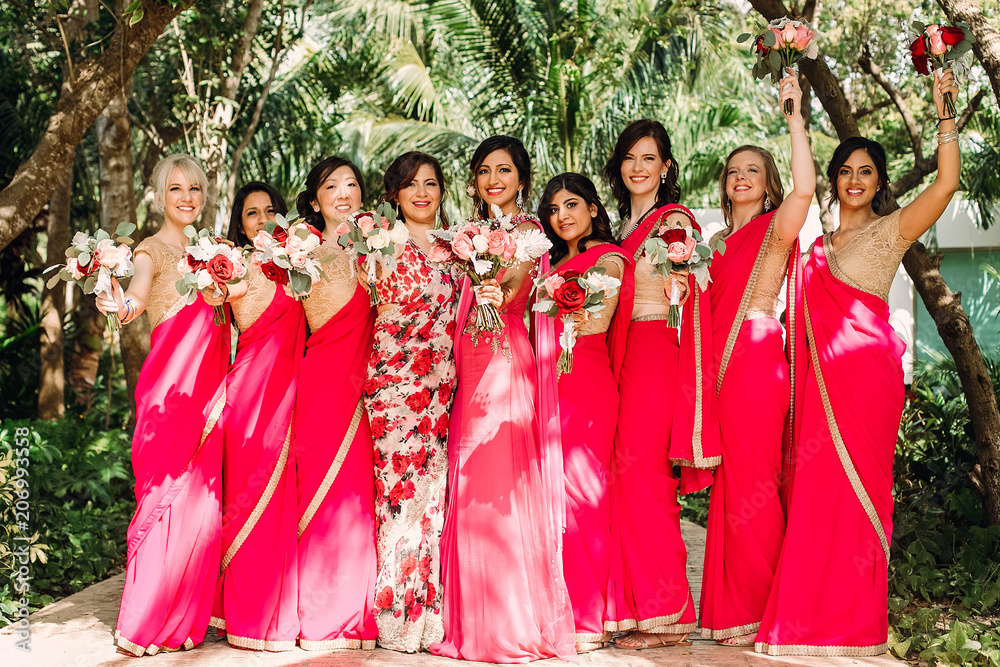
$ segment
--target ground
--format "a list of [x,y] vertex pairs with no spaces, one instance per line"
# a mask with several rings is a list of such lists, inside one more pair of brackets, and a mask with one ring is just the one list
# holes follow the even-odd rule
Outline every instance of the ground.
[[[400,667],[461,667],[456,661],[427,654],[405,654],[379,649],[372,651],[336,651],[317,653],[296,650],[280,653],[262,653],[233,649],[223,640],[212,637],[193,650],[136,659],[116,653],[112,640],[124,579],[121,574],[48,606],[30,616],[31,652],[25,653],[15,648],[15,640],[10,628],[0,631],[0,665],[7,667],[77,667],[137,665],[219,667],[264,667],[294,665],[360,665]],[[874,658],[830,658],[772,657],[759,655],[746,648],[724,647],[696,636],[692,647],[627,651],[610,648],[580,656],[581,665],[700,667],[709,665],[721,667],[777,667],[787,665],[803,667],[870,665],[874,667],[898,667],[903,664],[886,655]],[[695,600],[699,597],[706,530],[694,524],[682,521],[682,531],[688,547],[688,573]],[[540,666],[566,664],[554,659],[535,663]]]

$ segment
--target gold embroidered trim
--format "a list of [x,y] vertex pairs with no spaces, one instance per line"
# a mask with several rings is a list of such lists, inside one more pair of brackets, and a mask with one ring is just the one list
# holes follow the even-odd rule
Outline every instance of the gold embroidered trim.
[[293,650],[296,645],[296,640],[267,640],[250,638],[227,634],[227,640],[231,646],[241,648],[259,651],[267,651],[276,652]]
[[741,326],[747,314],[747,310],[754,290],[773,229],[774,223],[774,216],[772,216],[759,249],[742,295],[736,316],[732,322],[720,364],[717,379],[717,395],[721,390],[724,377],[736,343]]
[[601,633],[585,633],[577,632],[575,635],[575,643],[593,643],[609,641],[611,638],[611,633],[606,631]]
[[299,521],[298,528],[298,533],[300,537],[304,532],[317,511],[336,478],[342,466],[360,423],[363,413],[363,402],[359,399],[351,422],[336,454],[335,458],[311,501]]
[[790,396],[789,410],[787,419],[788,437],[788,466],[787,470],[791,471],[794,451],[795,431],[796,388],[795,383],[796,371],[796,346],[798,338],[796,306],[797,280],[798,269],[801,261],[797,240],[793,245],[793,264],[787,273],[788,286],[786,296],[786,334],[789,362]]
[[206,422],[196,454],[200,451],[201,446],[202,446],[220,418],[226,403],[226,391],[224,387],[221,395],[213,407]]
[[753,310],[747,310],[744,319],[748,321],[758,319],[777,319],[776,314],[772,311],[758,309]]
[[210,617],[209,627],[210,627],[225,631],[226,627],[226,623],[224,619],[214,616]]
[[805,313],[805,320],[810,353],[825,413],[838,457],[856,495],[871,523],[879,539],[886,561],[889,559],[889,547],[884,528],[867,491],[862,483],[841,435],[827,390],[820,365],[806,297],[803,294],[803,302]]
[[656,632],[662,634],[668,633],[668,631],[656,629],[662,627],[686,627],[690,625],[690,630],[683,630],[679,632],[689,632],[695,630],[695,624],[676,624],[676,623],[686,610],[688,604],[686,600],[680,610],[674,614],[639,620],[633,619],[626,619],[619,621],[604,621],[604,629],[608,632],[624,632],[636,630],[644,632]]
[[709,639],[720,640],[746,635],[758,631],[761,623],[757,622],[734,627],[715,630],[706,627],[702,627],[701,632],[701,637]]
[[636,316],[631,319],[632,322],[657,321],[664,321],[668,319],[668,315],[665,313],[655,313],[651,314]]
[[148,647],[144,647],[133,642],[122,636],[116,628],[114,635],[114,645],[138,657],[145,655],[155,655],[160,652],[168,653],[182,650],[191,650],[197,645],[189,636],[179,648],[171,648],[163,646],[151,645]]
[[330,640],[310,640],[299,638],[299,647],[304,650],[311,651],[326,651],[340,649],[357,649],[369,651],[376,649],[376,640],[362,640],[347,638],[341,638]]
[[824,646],[802,645],[773,645],[763,642],[757,642],[754,648],[755,652],[775,656],[807,656],[830,657],[869,657],[885,654],[889,648],[887,643],[868,646]]
[[252,512],[244,524],[227,551],[222,561],[220,571],[224,571],[228,566],[264,513],[285,470],[289,451],[292,426],[290,422],[286,433],[286,437],[274,469],[268,482],[257,502]]
[[704,364],[701,340],[700,296],[702,291],[695,282],[694,290],[693,319],[693,332],[695,351],[696,390],[695,403],[695,418],[692,441],[693,451],[693,467],[700,468],[710,468],[721,464],[721,455],[709,458],[704,457],[702,445],[703,415],[703,370]]

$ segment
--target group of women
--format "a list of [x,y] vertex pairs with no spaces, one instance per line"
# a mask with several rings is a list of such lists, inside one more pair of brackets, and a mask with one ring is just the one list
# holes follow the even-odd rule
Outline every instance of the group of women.
[[[191,306],[174,290],[188,225],[198,220],[204,197],[204,175],[193,159],[179,154],[162,160],[153,174],[164,227],[135,247],[135,272],[127,291],[99,297],[98,306],[128,321],[146,310],[153,326],[151,349],[137,385],[133,459],[138,507],[128,532],[127,577],[115,639],[120,649],[135,655],[193,647],[212,625],[234,646],[255,650],[385,648],[505,664],[614,647],[628,649],[688,645],[697,617],[686,573],[677,495],[712,486],[700,613],[702,636],[774,655],[875,655],[887,647],[887,559],[891,528],[891,464],[903,398],[901,342],[888,323],[887,291],[904,252],[940,215],[959,185],[956,119],[944,116],[943,93],[958,93],[948,70],[934,82],[940,142],[936,180],[902,210],[893,201],[883,148],[863,138],[848,139],[836,149],[827,172],[841,222],[801,259],[797,239],[816,188],[809,143],[799,108],[801,92],[793,74],[780,81],[780,101],[788,100],[793,189],[786,195],[770,152],[744,145],[731,152],[719,181],[726,251],[714,256],[706,290],[682,270],[665,279],[652,267],[643,243],[666,227],[699,227],[694,215],[679,204],[678,165],[663,125],[642,119],[624,128],[603,173],[617,202],[618,234],[590,179],[570,172],[553,178],[541,192],[536,218],[525,211],[532,187],[530,158],[519,140],[495,135],[478,146],[469,163],[473,217],[487,218],[495,205],[522,229],[542,229],[553,244],[548,256],[507,269],[498,280],[474,287],[455,268],[431,261],[429,230],[446,225],[444,177],[436,158],[414,151],[398,157],[384,173],[384,196],[409,229],[394,270],[378,276],[376,308],[332,230],[367,201],[362,174],[350,161],[332,156],[314,166],[296,203],[299,214],[326,237],[317,250],[326,275],[300,303],[257,270],[219,295],[206,289]],[[525,324],[536,278],[595,267],[622,281],[599,316],[579,317],[572,372],[555,371],[562,322],[535,312]],[[286,206],[266,183],[250,183],[235,197],[228,235],[241,247]],[[479,331],[473,307],[486,301],[499,308],[503,330]],[[240,337],[230,365],[230,327],[212,324],[213,307],[228,302]],[[683,299],[680,328],[668,328],[669,293]],[[784,327],[776,316],[782,284],[788,285]]]

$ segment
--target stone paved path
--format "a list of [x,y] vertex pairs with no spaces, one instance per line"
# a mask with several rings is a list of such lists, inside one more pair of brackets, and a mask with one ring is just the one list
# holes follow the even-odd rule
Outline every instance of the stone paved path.
[[[91,667],[99,665],[124,666],[153,665],[157,667],[183,666],[198,667],[274,667],[290,665],[326,666],[349,665],[404,667],[462,667],[463,663],[426,654],[402,654],[380,649],[372,651],[335,651],[319,654],[297,650],[280,653],[261,653],[232,649],[225,641],[212,637],[194,650],[135,659],[116,653],[112,640],[124,579],[121,574],[48,606],[31,616],[31,653],[25,653],[15,648],[15,640],[9,627],[0,631],[0,667]],[[778,658],[758,655],[747,649],[724,647],[696,637],[692,647],[625,651],[610,648],[580,656],[581,665],[700,667],[705,666],[734,667],[777,667],[788,665],[807,667],[869,665],[876,667],[900,667],[901,663],[888,656],[873,658]],[[682,521],[682,531],[688,547],[688,574],[696,602],[699,597],[704,549],[705,529]],[[557,659],[533,663],[541,666],[566,665]]]

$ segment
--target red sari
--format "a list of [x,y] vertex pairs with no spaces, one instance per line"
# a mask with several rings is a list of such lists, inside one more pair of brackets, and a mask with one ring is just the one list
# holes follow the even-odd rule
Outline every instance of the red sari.
[[[712,418],[715,402],[715,378],[712,368],[711,316],[708,290],[703,292],[689,276],[690,297],[682,308],[681,332],[665,327],[666,315],[631,321],[625,334],[624,355],[618,384],[620,400],[612,481],[612,560],[606,630],[614,632],[635,630],[660,634],[683,634],[695,630],[695,610],[686,573],[686,549],[680,532],[678,494],[699,490],[711,483],[711,470],[720,460],[720,447],[716,421]],[[623,251],[637,261],[636,271],[650,271],[648,263],[637,264],[643,255],[643,242],[670,213],[681,212],[693,220],[693,214],[681,205],[669,204],[648,215],[621,244]],[[681,480],[673,475],[674,464],[681,465]],[[612,335],[613,348],[622,344]]]
[[829,236],[818,238],[803,271],[804,323],[808,338],[808,372],[804,383],[801,419],[792,454],[794,469],[789,495],[785,538],[773,585],[757,638],[756,651],[773,655],[866,656],[884,653],[887,647],[887,564],[892,525],[892,464],[904,399],[901,359],[905,346],[889,323],[889,307],[883,298],[846,284],[831,271]]
[[223,417],[223,555],[212,625],[226,631],[228,641],[234,647],[272,651],[294,649],[299,628],[297,609],[297,515],[295,481],[295,459],[291,447],[291,418],[296,396],[297,378],[305,341],[306,324],[302,305],[257,271],[252,269],[248,294],[232,306],[237,324],[241,329],[236,356],[228,374],[226,407]]
[[191,306],[174,289],[180,252],[152,237],[140,243],[135,252],[148,252],[154,262],[154,276],[147,310],[153,326],[150,352],[142,367],[136,389],[136,425],[132,447],[132,462],[136,480],[137,509],[128,529],[126,577],[115,637],[117,646],[137,656],[191,647],[201,642],[208,627],[221,554],[222,432],[217,426],[225,403],[225,381],[230,351],[230,326],[213,324],[213,310],[199,295]]
[[[773,231],[774,211],[757,217],[727,238],[727,252],[713,257],[711,298],[715,360],[718,370],[718,412],[721,429],[723,461],[717,469],[711,494],[701,604],[702,636],[719,640],[754,633],[759,628],[781,549],[785,520],[780,494],[783,442],[790,429],[788,422],[791,393],[789,366],[780,322],[774,317],[746,318]],[[788,281],[790,311],[789,355],[799,334],[794,327],[795,279]],[[792,248],[786,272],[795,277],[799,257],[797,241]]]
[[[573,350],[573,370],[559,376],[558,385],[566,506],[566,525],[563,537],[563,564],[567,587],[572,604],[578,643],[602,642],[609,638],[603,626],[607,618],[607,597],[612,548],[611,535],[611,499],[609,490],[614,440],[619,408],[617,378],[620,373],[623,349],[612,355],[608,339],[622,340],[632,312],[634,291],[634,268],[630,258],[625,258],[617,244],[599,244],[565,262],[557,271],[572,270],[584,273],[609,256],[622,258],[624,265],[616,312],[607,308],[599,314],[604,322],[611,320],[610,326],[605,332],[579,335]],[[556,319],[553,334],[557,342],[563,328],[561,319]]]
[[[374,455],[371,435],[361,398],[371,346],[375,312],[364,289],[351,277],[346,258],[338,257],[326,272],[331,275],[340,270],[339,281],[354,293],[348,302],[333,313],[323,312],[317,316],[312,309],[320,303],[305,304],[313,330],[306,344],[306,353],[300,367],[293,430],[297,475],[299,553],[298,613],[300,626],[299,645],[305,650],[374,649],[378,631],[374,615],[374,591],[376,571]],[[316,289],[331,288],[328,283],[314,287],[310,300],[321,299]]]

